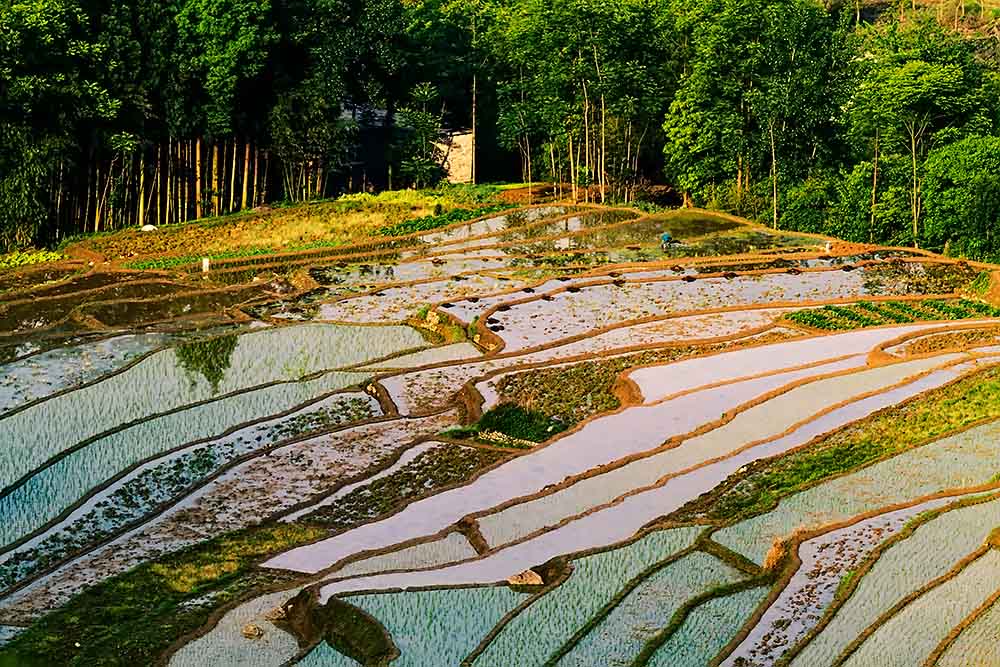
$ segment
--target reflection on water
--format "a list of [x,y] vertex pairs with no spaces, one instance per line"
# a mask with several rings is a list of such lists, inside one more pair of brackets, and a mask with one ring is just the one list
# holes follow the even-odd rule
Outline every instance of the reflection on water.
[[[217,338],[194,342],[179,346],[176,350],[176,355],[179,365],[190,375],[200,374],[211,385],[213,395],[218,393],[219,385],[231,364],[232,354],[238,344],[238,337],[234,334]],[[196,377],[191,377],[192,389],[197,383]]]

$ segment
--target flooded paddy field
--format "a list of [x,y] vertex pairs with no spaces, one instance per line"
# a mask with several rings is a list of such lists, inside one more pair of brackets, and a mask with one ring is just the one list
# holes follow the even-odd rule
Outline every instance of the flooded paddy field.
[[633,210],[543,203],[401,237],[215,262],[205,274],[195,264],[148,272],[71,261],[0,275],[0,665],[543,666],[994,665],[1000,610],[1000,304],[988,301],[1000,276],[994,268],[905,249],[866,246],[764,228],[727,216],[692,210],[649,215]]

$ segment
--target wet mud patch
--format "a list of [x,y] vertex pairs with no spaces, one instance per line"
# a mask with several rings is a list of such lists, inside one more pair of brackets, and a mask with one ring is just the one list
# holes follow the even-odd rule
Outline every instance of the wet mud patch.
[[668,257],[703,257],[717,255],[729,255],[750,253],[778,249],[808,248],[812,249],[818,247],[818,241],[813,238],[796,235],[791,233],[773,232],[759,229],[715,235],[700,239],[694,239],[689,242],[682,241],[668,246],[663,254]]
[[142,324],[201,314],[215,314],[251,300],[267,296],[269,292],[266,285],[262,285],[222,291],[188,294],[157,300],[132,300],[109,303],[100,303],[84,306],[79,310],[84,316],[91,317],[108,327],[122,327],[137,326]]
[[[86,302],[86,298],[74,297],[47,301],[24,301],[12,304],[0,304],[0,332],[7,333],[21,333],[50,328],[66,320],[75,308]],[[84,326],[70,325],[65,327],[70,330],[85,330]]]
[[956,263],[891,261],[863,267],[863,275],[866,289],[873,294],[948,294],[969,287],[979,276],[982,271],[966,264]]
[[70,264],[64,263],[56,267],[47,267],[25,270],[21,270],[6,272],[0,272],[0,294],[17,290],[24,290],[47,283],[64,280],[73,276],[77,275],[86,270],[86,265],[82,262]]
[[[190,292],[191,288],[181,284],[169,282],[132,282],[130,277],[124,283],[116,279],[109,283],[100,273],[85,278],[102,287],[98,292],[63,291],[63,284],[56,287],[60,291],[59,295],[40,299],[33,298],[0,305],[0,332],[22,332],[49,328],[72,317],[76,311],[87,317],[104,302],[115,300],[159,299],[180,292]],[[128,325],[138,325],[153,319],[140,317],[105,323],[113,326]],[[103,276],[113,276],[117,274],[103,274]],[[157,319],[169,319],[169,315]]]
[[301,521],[322,526],[333,531],[344,530],[370,521],[428,493],[469,480],[479,471],[492,466],[510,456],[509,453],[445,444],[420,455],[403,468],[387,476],[379,478],[339,499],[335,504],[320,509],[303,517]]
[[70,295],[83,291],[95,290],[111,286],[120,286],[131,281],[141,280],[148,276],[141,273],[112,272],[91,273],[46,287],[31,290],[29,295],[24,296],[32,298],[43,298]]
[[324,605],[319,604],[316,591],[307,588],[272,613],[276,626],[295,636],[301,648],[312,648],[323,642],[336,651],[361,665],[385,665],[398,656],[399,652],[385,628],[374,617],[343,600],[334,597]]

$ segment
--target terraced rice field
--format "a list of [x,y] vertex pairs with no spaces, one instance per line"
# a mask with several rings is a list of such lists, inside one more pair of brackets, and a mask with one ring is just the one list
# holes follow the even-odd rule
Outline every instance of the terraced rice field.
[[[1000,661],[1000,304],[989,302],[997,269],[910,250],[862,246],[772,230],[697,210],[648,215],[632,210],[544,203],[434,230],[282,255],[224,260],[204,277],[184,272],[52,270],[46,285],[10,278],[0,321],[0,665],[405,665],[409,667],[657,666],[988,665]],[[680,242],[659,248],[664,230]]]

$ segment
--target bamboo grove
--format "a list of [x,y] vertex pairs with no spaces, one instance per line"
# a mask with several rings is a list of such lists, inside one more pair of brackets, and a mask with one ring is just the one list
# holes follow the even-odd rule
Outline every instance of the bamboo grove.
[[583,201],[630,202],[666,191],[671,201],[730,211],[784,228],[827,233],[853,240],[915,245],[978,257],[1000,257],[1000,199],[992,194],[1000,189],[1000,6],[990,2],[757,0],[143,0],[125,5],[102,0],[37,0],[0,6],[0,246],[53,243],[68,236],[146,224],[163,225],[219,215],[280,201],[302,201],[359,189],[429,185],[442,176],[442,127],[471,130],[476,143],[475,179],[553,180],[565,196]]
[[[58,228],[71,228],[74,222],[85,221],[79,230],[97,232],[129,226],[162,225],[221,215],[258,206],[266,200],[270,155],[247,140],[220,141],[209,144],[200,138],[189,140],[168,140],[163,144],[139,149],[127,154],[115,156],[108,162],[94,162],[82,175],[83,183],[70,184],[65,165],[60,165],[50,186],[53,196],[54,216]],[[316,167],[316,188],[320,188],[321,176]],[[290,196],[299,196],[299,192],[290,189]],[[310,192],[315,192],[310,181]]]

